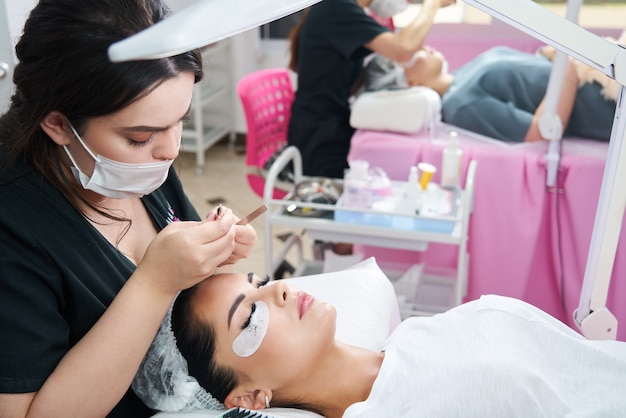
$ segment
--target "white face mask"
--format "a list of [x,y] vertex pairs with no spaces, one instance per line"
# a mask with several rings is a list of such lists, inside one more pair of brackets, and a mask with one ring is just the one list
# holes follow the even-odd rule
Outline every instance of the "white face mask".
[[408,5],[407,0],[371,0],[371,3],[367,6],[369,10],[377,16],[377,17],[385,19],[390,18],[402,12],[407,9]]
[[161,162],[141,164],[130,164],[111,160],[99,155],[94,155],[87,147],[72,125],[68,120],[70,128],[82,146],[95,161],[93,173],[91,178],[81,171],[66,146],[62,146],[74,166],[70,168],[75,178],[84,188],[111,198],[126,198],[141,197],[151,193],[163,184],[167,178],[169,169],[174,160],[166,160]]

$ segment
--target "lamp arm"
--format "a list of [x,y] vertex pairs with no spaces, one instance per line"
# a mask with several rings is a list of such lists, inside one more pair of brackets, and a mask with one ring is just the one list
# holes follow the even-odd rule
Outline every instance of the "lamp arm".
[[189,6],[152,26],[125,39],[111,45],[108,50],[109,59],[114,62],[154,59],[176,55],[193,49],[202,47],[286,16],[319,2],[321,0],[198,0]]
[[556,186],[557,175],[560,162],[560,157],[561,141],[564,129],[563,122],[557,113],[557,109],[560,97],[567,66],[568,57],[564,52],[557,50],[555,54],[547,88],[545,93],[543,110],[538,120],[538,127],[541,137],[548,141],[548,150],[545,156],[546,162],[546,187],[551,188]]
[[564,129],[563,122],[557,114],[557,109],[560,95],[566,70],[568,58],[566,54],[557,50],[553,61],[553,65],[550,76],[544,99],[544,105],[543,110],[538,120],[538,127],[541,137],[548,141],[548,150],[545,156],[546,162],[546,186],[549,188],[555,187],[560,159],[560,155],[561,141]]
[[626,105],[622,105],[625,99],[626,71],[626,54],[623,46],[613,43],[594,34],[572,22],[553,13],[533,1],[523,0],[464,0],[469,4],[507,23],[604,73],[622,85],[617,103],[613,125],[592,236],[578,308],[574,313],[575,321],[585,336],[597,339],[615,339],[617,334],[617,320],[606,307],[606,301],[626,204],[626,189],[616,184],[616,179],[626,178]]
[[626,106],[624,102],[626,98],[626,88],[622,86],[618,97],[615,117],[608,150],[607,158],[591,240],[578,309],[574,313],[574,320],[586,336],[597,339],[616,339],[617,333],[617,319],[606,307],[606,301],[626,204],[626,189],[617,181],[626,178]]
[[[544,110],[543,114],[546,115],[546,122],[539,124],[539,129],[543,138],[552,141],[558,141],[562,138],[563,128],[563,121],[554,119],[557,115],[557,109],[562,88],[563,82],[567,67],[568,58],[566,53],[558,49],[553,60],[553,64],[544,100]],[[567,5],[566,18],[569,21],[575,23],[577,22],[582,0],[569,0]]]
[[[545,95],[543,111],[539,118],[538,123],[539,132],[543,138],[549,141],[548,150],[545,156],[546,162],[546,187],[551,188],[556,186],[557,175],[560,162],[561,141],[564,129],[563,122],[560,118],[557,113],[558,104],[560,99],[565,75],[567,68],[568,58],[567,54],[558,49],[553,60],[553,64],[548,84]],[[571,22],[577,22],[582,0],[569,0],[567,4],[566,15],[566,19]]]
[[597,69],[615,80],[622,85],[626,85],[626,57],[623,46],[611,42],[599,36],[556,14],[533,1],[525,0],[465,0],[463,1],[495,17],[561,51]]

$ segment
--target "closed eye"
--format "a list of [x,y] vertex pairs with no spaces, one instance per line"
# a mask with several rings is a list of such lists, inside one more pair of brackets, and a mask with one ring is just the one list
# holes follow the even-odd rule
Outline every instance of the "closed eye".
[[269,275],[265,277],[265,279],[260,280],[257,284],[257,288],[260,288],[268,284],[270,280],[270,279]]
[[127,141],[128,139],[130,145],[133,146],[140,147],[149,145],[152,142],[154,138],[154,133],[150,133],[150,134],[147,138],[139,140],[136,140],[131,138],[127,138]]
[[253,272],[249,272],[247,275],[247,279],[249,283],[257,288],[260,288],[268,284],[270,280],[270,276],[268,275],[263,279],[259,280],[256,284],[256,286],[254,282],[255,276]]
[[247,328],[250,324],[252,320],[252,318],[256,310],[256,303],[252,303],[251,306],[251,312],[247,319],[244,323],[241,328],[243,330]]

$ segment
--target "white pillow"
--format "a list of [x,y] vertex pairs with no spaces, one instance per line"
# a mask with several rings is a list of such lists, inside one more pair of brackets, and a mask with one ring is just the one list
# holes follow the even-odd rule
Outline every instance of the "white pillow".
[[289,284],[307,292],[321,300],[333,304],[337,311],[337,323],[336,338],[342,342],[378,351],[382,349],[387,338],[391,332],[400,321],[400,315],[397,300],[392,283],[378,266],[374,258],[369,258],[353,266],[339,271],[288,279]]
[[441,120],[441,99],[438,93],[428,87],[417,86],[405,89],[389,90],[362,93],[355,100],[352,105],[350,121],[351,126],[357,129],[388,131],[406,133],[414,133],[433,125]]
[[[387,338],[400,321],[400,313],[392,283],[381,270],[373,258],[369,258],[353,266],[340,271],[287,279],[289,284],[306,292],[323,301],[331,303],[337,308],[337,324],[336,337],[340,341],[378,351],[382,349]],[[217,417],[225,411],[208,410],[176,413],[163,412],[156,414],[154,418],[208,418]],[[286,408],[270,408],[262,411],[270,415],[287,418],[319,418],[320,415],[308,411]]]

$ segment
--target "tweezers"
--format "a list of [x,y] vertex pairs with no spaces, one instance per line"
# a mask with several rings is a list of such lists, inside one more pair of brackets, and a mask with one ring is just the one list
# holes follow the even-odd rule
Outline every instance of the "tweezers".
[[236,223],[236,225],[245,225],[249,223],[265,212],[266,212],[267,208],[265,205],[262,205],[256,209]]

